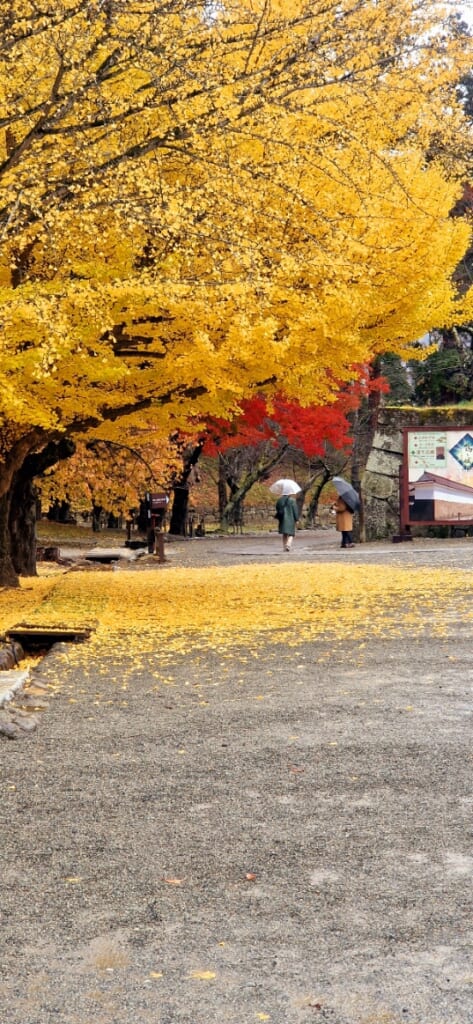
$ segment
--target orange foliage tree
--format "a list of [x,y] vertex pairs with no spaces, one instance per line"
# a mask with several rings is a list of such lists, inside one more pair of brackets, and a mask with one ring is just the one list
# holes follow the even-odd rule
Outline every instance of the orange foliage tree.
[[138,507],[146,492],[168,491],[176,474],[180,468],[180,457],[177,445],[167,439],[153,438],[153,432],[134,431],[132,435],[122,439],[121,443],[99,440],[78,443],[74,454],[65,461],[61,461],[43,475],[40,481],[43,503],[61,502],[66,501],[76,511],[98,517],[104,511],[121,518],[129,516],[131,510]]

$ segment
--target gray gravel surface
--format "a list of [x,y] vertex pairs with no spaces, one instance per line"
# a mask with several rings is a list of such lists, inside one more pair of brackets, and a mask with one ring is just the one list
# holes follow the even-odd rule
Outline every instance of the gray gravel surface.
[[[2,778],[0,928],[0,1024],[280,1024],[469,1024],[473,1021],[472,904],[473,858],[473,787],[471,733],[471,634],[467,626],[451,621],[445,638],[368,640],[359,665],[358,644],[323,641],[291,647],[268,643],[255,651],[236,645],[232,653],[202,650],[198,636],[190,636],[188,651],[174,658],[165,695],[157,700],[152,675],[163,659],[159,649],[146,656],[149,673],[103,650],[98,705],[90,695],[69,703],[90,666],[86,649],[70,663],[67,646],[58,644],[35,671],[42,684],[62,680],[63,688],[52,698],[36,733],[18,742],[0,742]],[[473,540],[405,545],[372,545],[349,552],[350,559],[381,565],[416,564],[473,569]],[[276,543],[240,538],[234,541],[175,545],[168,564],[193,564],[281,558]],[[328,538],[299,537],[296,558],[347,558]],[[125,671],[130,682],[125,703],[116,681]]]

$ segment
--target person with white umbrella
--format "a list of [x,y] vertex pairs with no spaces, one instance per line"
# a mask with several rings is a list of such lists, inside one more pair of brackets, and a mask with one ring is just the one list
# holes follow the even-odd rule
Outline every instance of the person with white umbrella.
[[276,509],[275,516],[278,520],[278,532],[282,535],[283,545],[283,550],[287,552],[291,551],[296,529],[296,525],[299,518],[299,511],[293,495],[299,493],[301,489],[296,482],[288,479],[282,479],[277,481],[270,487],[270,491],[274,494],[279,495],[276,505]]

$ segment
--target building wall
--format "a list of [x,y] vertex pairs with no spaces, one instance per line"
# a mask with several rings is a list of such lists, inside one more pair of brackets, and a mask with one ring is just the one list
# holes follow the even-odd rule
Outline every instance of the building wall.
[[[408,427],[427,426],[444,428],[469,427],[473,424],[473,410],[460,407],[421,408],[380,406],[377,426],[363,476],[361,486],[363,499],[364,541],[389,538],[399,533],[400,524],[399,517],[400,504],[399,491],[399,475],[403,457],[403,430]],[[421,534],[425,529],[415,527],[415,532]]]
[[453,520],[452,525],[455,525],[455,520],[461,525],[461,521],[465,519],[471,521],[472,515],[471,508],[471,504],[459,503],[437,499],[435,502],[435,519],[448,519]]

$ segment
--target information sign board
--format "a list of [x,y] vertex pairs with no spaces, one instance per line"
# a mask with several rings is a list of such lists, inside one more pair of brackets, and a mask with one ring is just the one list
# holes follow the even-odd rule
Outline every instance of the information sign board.
[[403,527],[412,525],[461,524],[468,526],[473,524],[473,425],[469,428],[460,427],[438,428],[433,427],[419,428],[407,428],[404,432],[404,455],[401,494],[401,522]]
[[164,493],[149,493],[149,499],[151,512],[158,511],[166,508],[169,501],[169,497]]

